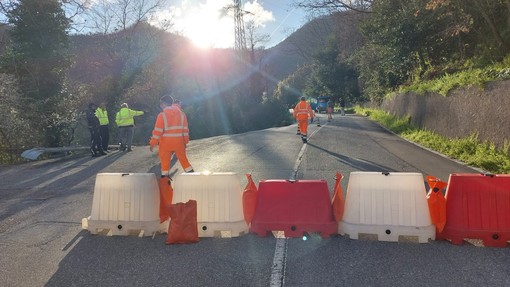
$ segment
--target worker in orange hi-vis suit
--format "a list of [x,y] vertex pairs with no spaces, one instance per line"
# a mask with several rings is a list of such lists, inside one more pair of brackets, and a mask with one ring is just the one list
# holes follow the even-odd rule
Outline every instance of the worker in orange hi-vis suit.
[[308,122],[308,118],[310,118],[310,122],[313,122],[314,114],[313,110],[311,109],[310,104],[306,101],[305,97],[301,97],[300,102],[297,103],[294,109],[294,117],[298,122],[299,129],[301,134],[301,138],[303,142],[303,143],[307,143],[307,134]]
[[186,145],[189,141],[189,132],[187,118],[183,111],[176,107],[172,107],[173,102],[173,98],[167,95],[162,97],[160,100],[160,106],[163,111],[157,116],[155,126],[152,132],[152,136],[150,142],[150,150],[152,151],[157,144],[159,147],[158,154],[161,164],[161,177],[169,176],[171,158],[174,152],[181,165],[185,172],[194,172],[192,167],[186,156]]

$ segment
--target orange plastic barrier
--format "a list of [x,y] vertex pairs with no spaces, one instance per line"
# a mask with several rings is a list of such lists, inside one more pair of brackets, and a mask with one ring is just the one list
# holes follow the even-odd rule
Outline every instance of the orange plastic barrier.
[[503,247],[507,246],[510,239],[510,175],[461,174],[451,174],[449,179],[448,186],[446,193],[446,213],[447,219],[445,227],[439,238],[450,240],[454,244],[462,244],[464,239],[479,239],[483,240],[485,246],[498,247]]
[[250,231],[256,233],[260,236],[266,236],[268,231],[284,231],[286,237],[300,237],[307,232],[318,232],[323,238],[327,238],[332,234],[337,234],[338,225],[333,218],[332,207],[326,180],[298,180],[294,181],[280,180],[267,180],[259,182],[259,186],[257,198],[257,203],[254,216],[250,227]]
[[159,180],[160,202],[160,208],[159,215],[161,224],[162,223],[170,218],[169,210],[168,210],[171,204],[172,204],[173,192],[173,188],[172,188],[170,179],[167,177],[163,177]]
[[343,177],[342,173],[337,172],[335,177],[336,183],[335,181],[334,194],[332,200],[332,205],[334,217],[336,222],[340,222],[341,221],[343,216],[344,210],[345,201],[344,200],[343,191],[340,183]]
[[243,204],[243,213],[245,220],[248,225],[250,224],[253,218],[255,212],[257,196],[257,188],[251,176],[251,174],[246,174],[247,179],[248,181],[246,186],[245,186],[242,198]]
[[442,192],[442,191],[447,185],[447,183],[442,181],[435,177],[431,176],[425,176],[430,188],[427,196],[427,200],[430,213],[431,221],[436,227],[436,235],[442,232],[446,223],[446,200]]

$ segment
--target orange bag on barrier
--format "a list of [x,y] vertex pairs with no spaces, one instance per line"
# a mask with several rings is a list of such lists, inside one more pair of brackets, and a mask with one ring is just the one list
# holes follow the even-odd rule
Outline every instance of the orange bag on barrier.
[[160,202],[160,212],[159,210],[160,223],[161,223],[165,221],[170,217],[168,209],[171,204],[172,204],[173,192],[173,188],[172,188],[170,179],[167,177],[163,177],[159,180]]
[[337,172],[335,178],[336,182],[335,183],[334,192],[332,200],[332,205],[334,218],[336,222],[337,222],[341,221],[343,216],[344,210],[344,202],[343,191],[340,183],[343,177],[342,173]]
[[426,179],[429,185],[430,189],[427,195],[427,200],[429,208],[430,213],[431,221],[436,227],[436,233],[441,233],[445,227],[446,221],[446,200],[441,190],[447,186],[447,183],[439,180],[439,179],[433,176],[426,176]]
[[197,200],[190,200],[185,203],[178,203],[170,205],[169,211],[171,219],[169,226],[167,238],[165,244],[189,243],[195,243],[199,241],[198,233],[197,214]]
[[256,205],[257,197],[257,187],[253,181],[251,174],[246,174],[246,175],[248,182],[244,189],[242,200],[243,202],[243,210],[244,218],[248,226],[251,222],[255,214]]

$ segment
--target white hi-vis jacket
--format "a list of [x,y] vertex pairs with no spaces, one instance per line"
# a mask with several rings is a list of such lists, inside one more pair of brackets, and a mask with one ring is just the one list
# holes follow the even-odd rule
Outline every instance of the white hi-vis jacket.
[[153,147],[158,144],[160,150],[174,149],[176,145],[180,146],[180,145],[189,143],[189,133],[187,117],[178,107],[166,107],[157,117],[154,129],[153,128],[150,144]]

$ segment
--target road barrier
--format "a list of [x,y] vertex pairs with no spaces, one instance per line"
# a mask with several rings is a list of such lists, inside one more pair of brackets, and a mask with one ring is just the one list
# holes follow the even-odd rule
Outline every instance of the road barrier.
[[[485,246],[506,247],[510,238],[510,175],[474,174],[451,174],[447,186],[445,200],[435,205],[432,196],[439,196],[446,184],[431,176],[426,176],[430,187],[428,199],[422,174],[401,172],[351,172],[349,179],[345,201],[336,201],[336,209],[344,211],[340,222],[336,223],[326,180],[261,180],[257,189],[255,185],[245,190],[254,192],[251,204],[246,205],[254,209],[249,228],[243,212],[243,192],[237,173],[185,173],[177,176],[173,181],[174,193],[172,203],[196,200],[198,233],[200,237],[237,237],[250,231],[264,237],[271,231],[283,231],[286,237],[301,237],[309,233],[319,233],[324,238],[337,234],[348,236],[352,239],[365,239],[385,241],[407,241],[423,243],[436,239],[446,239],[455,244],[462,244],[465,238],[482,240]],[[160,196],[156,175],[151,173],[99,173],[96,177],[91,215],[82,219],[82,228],[88,230],[93,234],[148,236],[168,231],[168,221],[159,223]],[[335,189],[341,193],[340,181],[342,176],[338,174]]]
[[197,200],[197,216],[199,237],[236,237],[248,232],[248,226],[244,219],[242,204],[242,190],[239,178],[236,173],[184,173],[176,177],[173,182],[173,203],[182,202],[186,202],[191,199]]
[[462,244],[465,239],[482,239],[485,246],[498,247],[506,247],[510,238],[510,175],[476,174],[452,174],[450,175],[446,195],[446,224],[438,239],[448,239],[454,244]]
[[256,207],[254,216],[249,230],[261,236],[266,236],[269,231],[283,231],[286,237],[301,237],[306,233],[318,233],[325,238],[337,233],[337,223],[334,221],[330,197],[326,180],[298,180],[294,181],[282,180],[265,180],[259,182]]
[[96,177],[91,214],[89,217],[82,219],[82,228],[88,230],[93,234],[151,236],[157,232],[165,232],[165,224],[160,224],[159,213],[159,194],[158,183],[155,174],[151,173],[99,173]]
[[435,238],[435,227],[431,222],[430,214],[427,203],[425,186],[422,174],[418,173],[382,172],[352,172],[349,179],[343,217],[339,225],[338,234],[347,235],[352,239],[367,239],[383,241],[407,241],[423,243]]

